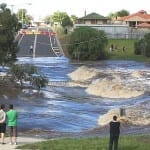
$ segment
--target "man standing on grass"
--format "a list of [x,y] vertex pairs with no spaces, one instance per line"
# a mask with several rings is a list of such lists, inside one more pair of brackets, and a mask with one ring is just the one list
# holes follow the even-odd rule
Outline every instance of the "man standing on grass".
[[114,145],[114,150],[118,150],[118,142],[120,131],[120,123],[121,122],[117,121],[117,116],[113,116],[113,121],[111,121],[109,125],[110,125],[110,137],[109,146],[109,150],[113,150],[112,149]]
[[17,144],[16,140],[17,136],[17,121],[18,115],[17,111],[13,109],[13,105],[11,103],[9,106],[9,111],[6,113],[7,117],[8,124],[10,137],[10,144],[13,144],[13,142],[16,146]]

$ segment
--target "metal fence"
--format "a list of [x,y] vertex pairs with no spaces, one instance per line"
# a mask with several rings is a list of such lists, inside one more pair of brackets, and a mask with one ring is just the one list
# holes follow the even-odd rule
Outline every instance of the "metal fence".
[[98,30],[102,30],[107,34],[105,35],[109,38],[118,39],[139,39],[143,38],[146,33],[150,33],[150,29],[141,29],[130,27],[127,25],[117,25],[113,24],[111,25],[107,24],[103,25],[89,24],[76,24],[75,23],[74,28],[81,27],[90,27]]
[[145,37],[143,36],[147,33],[106,33],[107,38],[114,39],[141,39]]

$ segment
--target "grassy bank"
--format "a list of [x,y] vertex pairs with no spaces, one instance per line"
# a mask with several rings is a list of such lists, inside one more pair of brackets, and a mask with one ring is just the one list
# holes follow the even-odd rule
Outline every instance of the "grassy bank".
[[[109,55],[109,59],[114,60],[131,60],[135,61],[150,62],[150,58],[148,57],[147,57],[140,55],[135,55],[134,52],[134,44],[135,40],[127,39],[110,39],[106,48],[106,51],[107,49]],[[110,52],[110,45],[112,44],[114,45],[114,51]],[[125,51],[123,51],[123,46],[125,46]],[[115,49],[116,45],[117,47],[117,49]]]
[[[35,149],[42,150],[108,150],[108,145],[109,139],[107,138],[100,138],[97,137],[93,138],[80,138],[72,139],[74,138],[67,139],[63,139],[51,140],[38,143],[27,145],[21,146],[16,147],[20,149],[24,149],[37,150]],[[150,144],[150,135],[144,135],[140,136],[126,136],[120,137],[119,142],[119,150],[149,150]]]
[[[148,57],[147,57],[140,55],[135,55],[134,52],[134,42],[137,40],[127,39],[109,39],[108,42],[108,46],[107,44],[106,50],[108,53],[108,59],[111,60],[129,60],[145,62],[150,62],[150,58]],[[65,35],[63,36],[59,36],[59,39],[63,49],[66,56],[67,58],[68,56],[67,47],[69,43],[69,35]],[[110,45],[113,44],[115,49],[115,46],[117,46],[117,49],[113,50],[115,51],[110,52]],[[123,46],[125,46],[125,50],[123,53]]]

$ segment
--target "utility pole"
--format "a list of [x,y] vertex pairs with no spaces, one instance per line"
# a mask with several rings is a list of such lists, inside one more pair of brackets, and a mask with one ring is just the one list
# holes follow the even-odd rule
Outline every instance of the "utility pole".
[[11,6],[11,12],[13,15],[13,7],[16,6],[12,4],[7,6]]

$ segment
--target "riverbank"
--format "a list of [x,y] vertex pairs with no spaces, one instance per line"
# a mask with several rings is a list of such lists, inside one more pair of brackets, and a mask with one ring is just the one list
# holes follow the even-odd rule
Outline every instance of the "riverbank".
[[[136,40],[134,39],[108,39],[108,43],[105,49],[107,51],[108,55],[107,61],[108,60],[121,60],[119,61],[124,60],[130,61],[145,62],[150,62],[150,58],[148,57],[146,57],[142,55],[135,55],[134,52],[134,44]],[[60,36],[58,37],[65,54],[65,57],[66,55],[69,59],[68,49],[69,41],[69,35],[60,35],[62,36],[58,35]],[[114,50],[110,52],[110,45],[114,44],[112,45],[114,45]],[[123,47],[125,47],[125,49],[123,52]],[[71,60],[74,61],[78,61],[76,60]]]
[[[50,149],[55,150],[75,150],[107,150],[108,148],[109,137],[100,137],[102,138],[97,137],[93,137],[91,138],[69,138],[55,139],[42,142],[38,143],[29,144],[29,145],[20,146],[17,148],[26,149],[31,149],[46,150]],[[118,146],[120,150],[126,149],[124,150],[149,150],[150,144],[150,135],[143,135],[141,136],[120,136]]]
[[[96,138],[95,141],[99,136],[99,140],[107,139],[107,143],[108,143],[109,131],[109,127],[107,126],[103,127],[99,127],[86,131],[78,133],[62,133],[51,131],[53,132],[47,131],[47,133],[43,131],[27,131],[21,132],[20,130],[17,140],[17,145],[9,145],[9,137],[6,137],[5,139],[5,143],[7,144],[1,145],[0,143],[0,149],[5,150],[13,150],[17,148],[19,145],[19,147],[25,145],[32,144],[37,145],[41,144],[38,142],[41,142],[49,140],[54,139],[61,142],[61,139],[65,139],[66,138],[71,140],[72,139],[76,139],[81,140],[81,145],[83,141],[82,142],[81,138],[86,140],[86,139],[90,138],[91,139]],[[125,140],[123,143],[123,138],[121,137],[124,137],[128,135],[129,139],[131,137],[142,137],[143,135],[147,135],[150,131],[145,129],[147,128],[148,130],[148,126],[131,126],[128,124],[121,124],[121,132],[120,136],[121,136],[120,144],[125,143]],[[50,135],[44,137],[44,133],[45,134]],[[150,139],[146,138],[147,141],[150,141],[148,140]],[[142,140],[144,141],[144,137]],[[40,150],[42,150],[42,148],[40,148]],[[57,143],[56,146],[57,148]],[[126,146],[128,145],[123,145]],[[144,127],[144,131],[143,129]],[[37,148],[39,149],[39,147]],[[36,143],[38,144],[35,144]],[[33,147],[32,148],[33,150]]]

